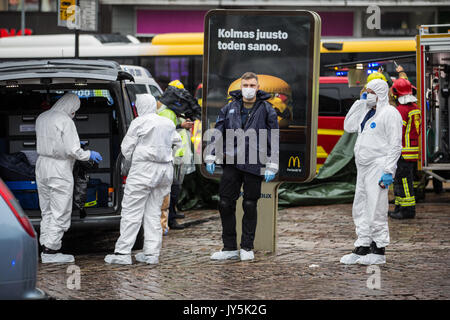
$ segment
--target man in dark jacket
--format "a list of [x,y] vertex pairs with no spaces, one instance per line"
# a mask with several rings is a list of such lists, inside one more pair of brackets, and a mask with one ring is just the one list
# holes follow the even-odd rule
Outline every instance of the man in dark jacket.
[[[266,100],[271,96],[267,93],[260,90],[257,75],[251,72],[247,72],[241,78],[241,90],[237,90],[230,93],[233,100],[221,109],[214,128],[221,133],[225,157],[222,176],[219,188],[219,210],[223,227],[222,237],[224,245],[222,251],[216,252],[211,256],[211,260],[218,260],[233,259],[250,260],[254,259],[253,246],[257,222],[257,202],[260,197],[261,192],[262,174],[267,182],[273,180],[278,169],[278,140],[276,146],[271,144],[272,138],[278,139],[278,126],[277,115],[273,108]],[[237,250],[235,209],[242,185],[244,190],[243,199],[243,207],[244,213],[242,225],[241,251]],[[215,169],[215,161],[219,162],[216,155],[212,154],[205,157],[206,169],[212,175]],[[261,159],[262,152],[266,154],[270,160]],[[264,131],[268,134],[260,134]]]

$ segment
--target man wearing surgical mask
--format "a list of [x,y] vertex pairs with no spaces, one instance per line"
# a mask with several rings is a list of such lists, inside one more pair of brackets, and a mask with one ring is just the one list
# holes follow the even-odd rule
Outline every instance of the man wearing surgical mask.
[[[257,222],[257,203],[261,194],[261,185],[263,178],[268,182],[274,179],[278,169],[278,150],[271,149],[271,134],[278,135],[278,127],[277,114],[267,100],[271,95],[259,89],[258,78],[256,74],[251,72],[246,72],[241,78],[241,89],[229,92],[233,100],[220,110],[215,127],[222,134],[225,157],[224,161],[223,172],[219,188],[219,210],[222,222],[222,230],[223,250],[214,253],[211,257],[212,260],[222,260],[233,259],[250,260],[254,259],[253,247]],[[245,139],[245,146],[238,146],[237,138],[227,147],[226,136],[230,130],[236,133],[240,130],[245,133],[250,133],[253,129],[257,136],[263,129],[269,134],[263,139],[267,139],[268,162],[262,163],[260,158],[257,162],[250,161],[249,151],[257,151],[259,157],[259,143],[250,143],[249,139]],[[242,234],[239,252],[237,249],[236,228],[236,202],[240,195],[242,185],[243,187],[243,208],[244,214],[242,222]],[[216,159],[216,153],[205,156],[206,169],[210,174],[214,173]],[[245,162],[240,164],[238,155],[245,152]]]
[[387,82],[381,79],[375,79],[368,82],[366,91],[362,94],[361,99],[356,101],[348,112],[344,121],[344,130],[351,133],[358,132],[358,137],[354,146],[355,161],[357,169],[357,180],[352,211],[353,218],[356,228],[357,239],[354,244],[355,248],[351,253],[343,256],[339,262],[345,264],[361,264],[366,265],[386,263],[385,248],[389,243],[388,215],[388,188],[393,182],[397,166],[397,162],[401,154],[402,146],[402,119],[400,114],[394,106],[390,105],[388,96],[389,88]]

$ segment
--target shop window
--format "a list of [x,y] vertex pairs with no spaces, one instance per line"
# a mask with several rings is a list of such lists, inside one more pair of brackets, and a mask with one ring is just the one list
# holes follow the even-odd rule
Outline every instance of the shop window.
[[407,12],[396,12],[394,11],[386,12],[381,8],[381,29],[368,29],[365,22],[370,15],[366,14],[364,17],[363,31],[363,36],[383,36],[387,37],[392,36],[415,36],[417,32],[416,26],[424,24],[434,24],[436,13],[434,10],[421,10],[423,9]]
[[[30,12],[36,11],[47,12],[56,12],[57,8],[57,0],[25,0],[25,11]],[[22,0],[0,0],[0,11],[6,11],[4,10],[13,11],[22,11]]]

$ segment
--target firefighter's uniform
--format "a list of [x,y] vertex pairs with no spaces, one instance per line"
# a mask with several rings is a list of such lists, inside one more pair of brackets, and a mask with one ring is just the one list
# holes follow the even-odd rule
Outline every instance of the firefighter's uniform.
[[399,219],[414,218],[416,202],[414,191],[414,174],[417,167],[417,163],[419,156],[419,142],[421,118],[421,114],[420,110],[416,104],[417,99],[412,94],[412,87],[410,82],[403,78],[395,80],[392,90],[397,99],[397,109],[400,113],[403,121],[402,144],[402,155],[398,161],[397,166],[397,170],[394,181],[395,211],[388,213],[390,217]]

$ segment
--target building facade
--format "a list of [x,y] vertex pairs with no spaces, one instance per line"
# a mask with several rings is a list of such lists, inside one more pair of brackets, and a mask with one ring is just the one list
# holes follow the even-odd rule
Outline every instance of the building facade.
[[[138,36],[141,40],[150,39],[156,34],[174,32],[203,32],[203,17],[208,10],[216,8],[229,9],[261,9],[310,10],[317,11],[322,18],[322,37],[369,37],[412,36],[417,34],[416,25],[424,24],[450,23],[450,6],[448,1],[431,0],[427,1],[390,0],[384,1],[318,0],[314,1],[306,0],[99,0],[98,33],[113,33],[130,34]],[[33,34],[67,33],[68,29],[57,26],[57,0],[0,0],[0,26],[3,36],[18,32],[21,27],[21,6],[24,1],[26,13],[25,18],[25,27]],[[368,25],[368,21],[378,7],[380,15],[380,28],[374,28]]]

